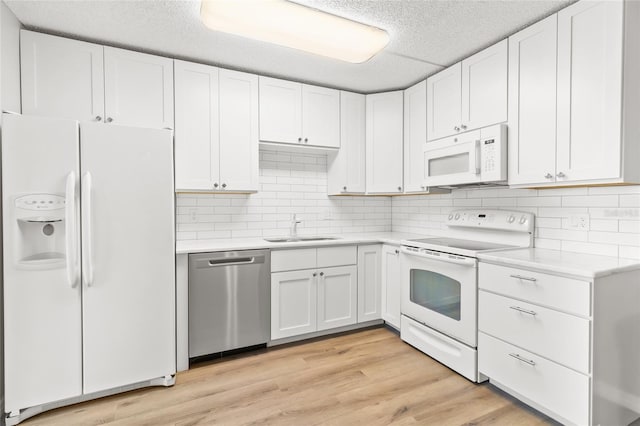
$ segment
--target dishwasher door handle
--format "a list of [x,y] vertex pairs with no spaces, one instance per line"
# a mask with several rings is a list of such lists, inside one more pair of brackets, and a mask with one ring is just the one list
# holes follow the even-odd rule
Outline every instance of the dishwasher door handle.
[[252,257],[224,258],[212,259],[205,260],[200,266],[203,267],[217,267],[232,266],[241,265],[256,264],[260,264],[264,263],[264,256],[254,256]]

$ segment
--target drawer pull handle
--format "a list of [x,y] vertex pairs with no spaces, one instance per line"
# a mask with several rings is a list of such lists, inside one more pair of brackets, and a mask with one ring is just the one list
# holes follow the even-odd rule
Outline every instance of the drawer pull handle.
[[537,365],[536,364],[533,360],[531,360],[524,358],[518,354],[514,353],[511,353],[508,355],[520,361],[530,365],[533,366]]
[[532,282],[536,282],[538,280],[535,278],[522,276],[520,275],[510,275],[510,277],[520,280],[528,281]]
[[524,309],[517,306],[510,306],[510,309],[516,310],[516,311],[534,316],[538,315],[537,314],[537,312],[529,310]]

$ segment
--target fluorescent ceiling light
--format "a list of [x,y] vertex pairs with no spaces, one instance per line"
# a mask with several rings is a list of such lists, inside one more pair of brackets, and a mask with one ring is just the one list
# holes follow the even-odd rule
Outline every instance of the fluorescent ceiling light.
[[388,44],[389,38],[388,33],[381,29],[360,23],[285,0],[202,0],[201,9],[201,18],[205,25],[211,29],[292,48],[353,63],[362,63],[374,56]]

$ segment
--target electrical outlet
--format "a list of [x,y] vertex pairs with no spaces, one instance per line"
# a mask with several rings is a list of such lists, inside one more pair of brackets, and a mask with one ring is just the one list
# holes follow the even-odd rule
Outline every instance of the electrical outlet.
[[188,218],[189,222],[193,223],[197,222],[197,209],[193,208],[188,210]]
[[589,230],[590,220],[589,214],[576,214],[569,216],[569,220],[568,227],[572,229],[587,231]]

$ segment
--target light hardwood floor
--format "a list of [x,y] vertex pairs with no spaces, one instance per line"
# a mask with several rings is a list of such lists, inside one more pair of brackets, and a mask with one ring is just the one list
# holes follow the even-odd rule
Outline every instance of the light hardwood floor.
[[262,424],[267,425],[407,425],[412,424],[435,425],[532,425],[551,424],[550,420],[487,384],[479,385],[470,382],[401,341],[397,335],[384,328],[376,328],[303,343],[267,349],[198,365],[178,375],[176,385],[170,388],[149,388],[58,409],[29,419],[23,425],[167,425],[186,426],[215,424],[224,425]]

